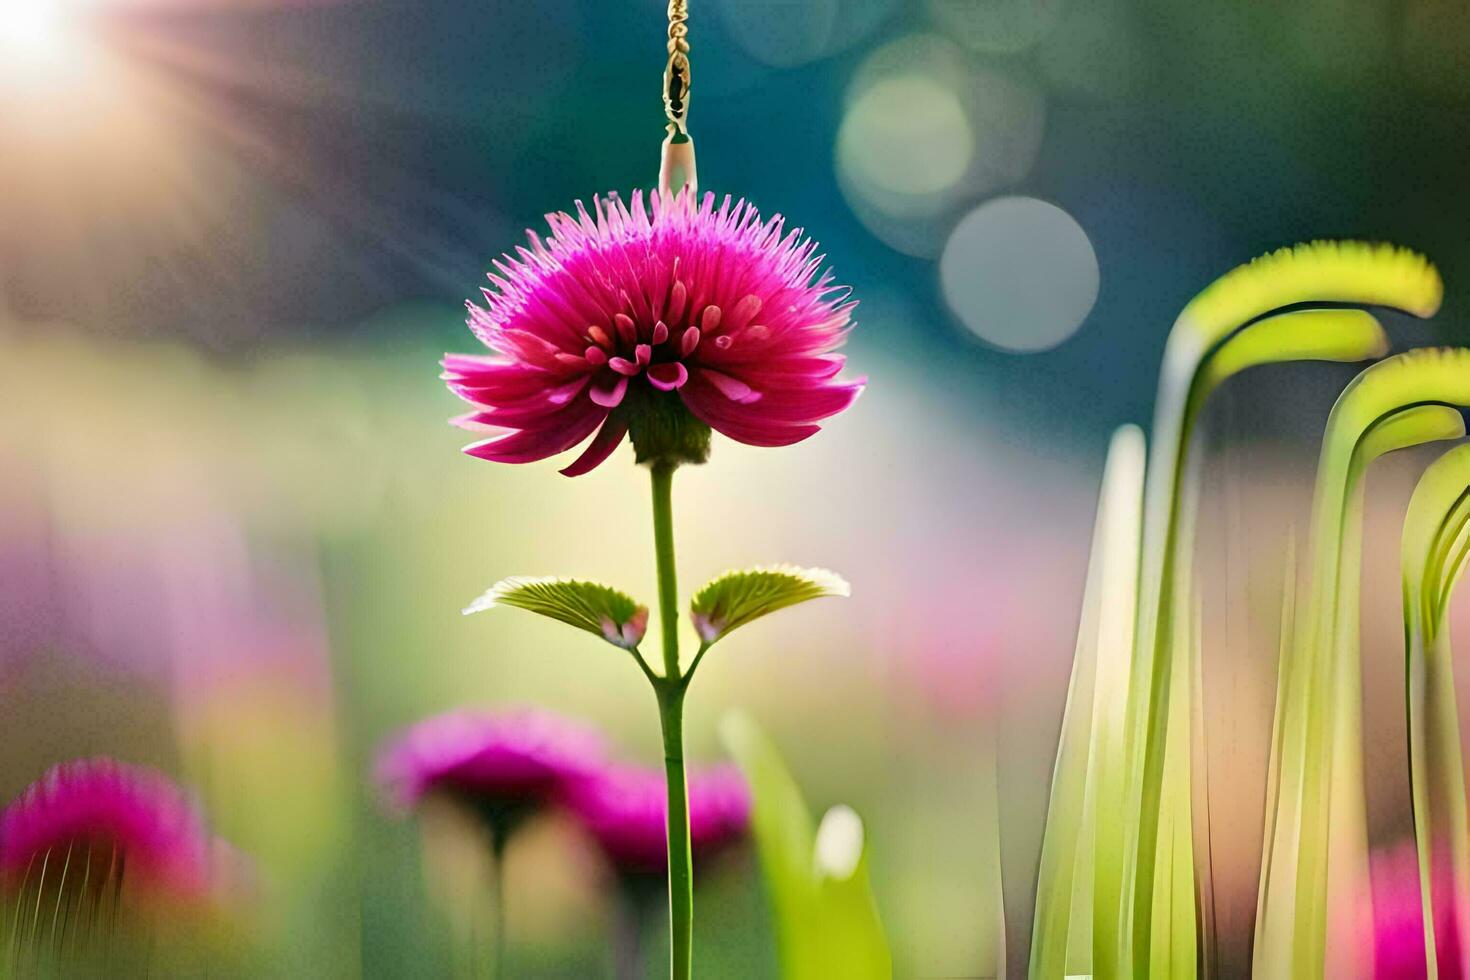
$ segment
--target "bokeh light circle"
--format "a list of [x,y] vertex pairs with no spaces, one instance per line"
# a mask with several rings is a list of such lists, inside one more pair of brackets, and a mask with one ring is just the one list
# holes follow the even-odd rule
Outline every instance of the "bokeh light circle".
[[1099,288],[1099,270],[1094,249],[1084,230],[1069,214],[1053,204],[1030,197],[1013,196],[991,200],[974,209],[955,226],[940,259],[940,279],[945,301],[965,326],[980,339],[1003,350],[1027,353],[1052,349],[1076,333],[1096,302]]
[[966,173],[972,160],[974,136],[962,105],[954,92],[934,79],[919,75],[898,75],[878,81],[866,90],[845,114],[837,138],[839,156],[848,161],[854,176],[883,190],[912,195],[932,194],[950,187]]
[[961,207],[1025,178],[1038,156],[1045,124],[1045,102],[1041,89],[1013,71],[982,65],[952,42],[934,35],[916,34],[880,46],[859,65],[849,84],[834,156],[839,187],[855,215],[871,233],[895,250],[919,257],[937,258]]

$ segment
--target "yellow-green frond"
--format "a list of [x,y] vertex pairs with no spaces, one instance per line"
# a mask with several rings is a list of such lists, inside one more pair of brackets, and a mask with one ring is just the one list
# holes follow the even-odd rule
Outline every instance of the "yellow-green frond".
[[1470,517],[1470,445],[1460,445],[1448,451],[1427,468],[1416,487],[1406,513],[1402,542],[1402,564],[1407,615],[1412,625],[1416,619],[1430,641],[1438,633],[1442,608],[1440,600],[1463,568],[1464,558],[1460,544]]
[[1388,352],[1389,340],[1379,321],[1367,311],[1352,309],[1306,309],[1276,315],[1252,323],[1225,342],[1204,364],[1197,388],[1198,396],[1201,400],[1227,379],[1252,367],[1273,363],[1302,360],[1353,362],[1380,358]]
[[1371,426],[1401,409],[1415,405],[1437,404],[1461,407],[1470,406],[1470,350],[1459,348],[1423,348],[1398,354],[1368,367],[1348,385],[1333,408],[1328,424],[1324,452],[1343,461]]
[[1307,302],[1333,302],[1392,307],[1425,318],[1438,311],[1443,297],[1443,283],[1438,271],[1424,256],[1393,244],[1350,241],[1316,241],[1271,252],[1235,269],[1215,281],[1191,301],[1180,315],[1180,323],[1201,334],[1209,344],[1220,340],[1238,325],[1284,307]]

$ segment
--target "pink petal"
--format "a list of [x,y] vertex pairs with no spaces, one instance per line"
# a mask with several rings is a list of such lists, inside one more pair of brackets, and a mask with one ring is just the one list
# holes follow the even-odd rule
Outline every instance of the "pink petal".
[[766,391],[760,401],[752,410],[766,420],[779,423],[802,423],[818,421],[839,413],[851,406],[863,390],[865,380],[860,379],[840,385],[819,385],[814,387],[773,390]]
[[614,316],[614,322],[621,340],[626,344],[636,343],[637,338],[636,327],[633,320],[625,314],[619,313]]
[[628,384],[628,377],[617,375],[612,383],[608,384],[608,378],[599,378],[598,383],[592,385],[589,391],[589,396],[593,402],[606,408],[613,408],[620,404],[625,394]]
[[692,373],[689,381],[680,391],[681,398],[692,414],[726,436],[750,445],[767,447],[789,445],[800,441],[819,431],[819,426],[809,423],[793,423],[768,417],[764,412],[764,402],[749,405],[731,401],[706,378],[708,370],[697,370]]
[[665,312],[665,318],[670,322],[677,323],[683,316],[687,299],[687,290],[685,284],[680,280],[676,280],[671,290],[669,302]]
[[541,407],[548,403],[547,392],[556,385],[556,379],[543,375],[524,385],[474,386],[451,381],[447,387],[468,403],[486,408],[512,408],[536,404]]
[[573,477],[582,475],[590,471],[607,459],[622,441],[628,430],[627,421],[619,413],[609,415],[596,435],[572,464],[559,471],[566,476]]
[[723,395],[730,400],[746,404],[757,400],[762,396],[744,382],[727,374],[707,368],[699,368],[698,375],[703,379],[711,384]]
[[762,306],[760,298],[754,294],[747,294],[732,307],[727,322],[728,329],[732,332],[738,331],[745,327],[760,310]]
[[631,377],[640,373],[642,369],[641,365],[628,360],[622,357],[614,357],[609,360],[608,365],[612,370],[620,374]]
[[543,397],[531,402],[513,403],[501,406],[487,407],[474,414],[476,422],[481,425],[490,425],[498,428],[519,429],[530,427],[540,427],[548,417],[557,412],[558,408]]
[[[762,424],[758,422],[746,424],[727,419],[716,421],[705,417],[691,406],[691,411],[714,430],[738,442],[757,447],[780,447],[792,445],[802,441],[820,431],[820,426],[815,424],[787,425]],[[689,391],[687,385],[680,394]],[[686,405],[690,401],[685,393]]]
[[699,344],[701,335],[700,330],[696,327],[691,327],[683,333],[681,340],[681,357],[687,358],[696,349]]
[[841,355],[825,355],[825,356],[778,359],[762,365],[760,371],[763,382],[802,385],[812,382],[827,380],[836,375],[845,364],[846,358]]
[[474,443],[464,448],[466,454],[490,461],[509,463],[526,463],[546,458],[569,449],[590,435],[606,417],[606,410],[587,402],[580,401],[552,416],[552,424],[537,429],[525,429],[506,436]]
[[669,334],[669,330],[664,321],[660,320],[655,323],[652,338],[652,344],[656,346],[664,343],[668,340]]
[[458,428],[487,435],[497,432],[504,434],[505,427],[497,424],[485,412],[471,412],[449,418],[450,424]]
[[684,364],[680,362],[669,362],[652,365],[647,371],[650,384],[661,390],[668,391],[682,387],[688,380],[689,374]]
[[545,389],[548,385],[565,376],[565,372],[554,373],[520,364],[483,367],[475,370],[446,370],[441,376],[452,390],[458,392],[462,390],[502,398],[523,397]]
[[549,390],[546,394],[547,401],[558,406],[567,404],[586,386],[591,378],[591,374],[583,374],[572,381]]
[[446,372],[458,375],[473,375],[510,371],[519,373],[525,369],[521,366],[504,358],[487,355],[479,355],[446,353],[440,362]]

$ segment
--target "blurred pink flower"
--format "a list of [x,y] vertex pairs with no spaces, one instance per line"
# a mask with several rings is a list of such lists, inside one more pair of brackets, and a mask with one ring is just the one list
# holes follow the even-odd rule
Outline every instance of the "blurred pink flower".
[[381,754],[376,774],[396,806],[408,809],[433,792],[454,797],[497,824],[503,817],[520,816],[560,797],[571,782],[583,778],[601,763],[604,745],[598,735],[546,712],[523,710],[497,715],[458,711],[432,717],[418,723],[394,738]]
[[[1409,841],[1373,853],[1371,860],[1373,927],[1372,956],[1375,980],[1417,980],[1428,975],[1419,861],[1415,843]],[[1447,868],[1434,872],[1436,903],[1434,927],[1438,976],[1446,980],[1461,980],[1464,975],[1461,965],[1461,946]]]
[[103,758],[62,763],[50,769],[0,814],[0,877],[7,889],[20,889],[40,875],[43,864],[50,862],[54,875],[71,847],[89,848],[92,862],[108,862],[95,876],[99,885],[113,873],[125,875],[129,886],[169,899],[204,899],[211,886],[212,841],[198,812],[169,779],[152,770]]
[[[667,802],[663,772],[631,766],[610,766],[573,785],[568,800],[572,810],[600,846],[615,869],[623,875],[663,875],[667,869]],[[695,860],[713,854],[744,838],[749,826],[751,800],[744,780],[733,767],[721,766],[688,775],[688,792],[691,846]]]
[[780,215],[764,223],[753,206],[706,194],[697,206],[686,191],[674,198],[634,191],[630,207],[617,198],[594,200],[592,214],[578,201],[576,218],[564,212],[546,216],[552,234],[496,262],[483,308],[469,302],[469,326],[497,356],[445,355],[443,379],[477,410],[454,421],[469,429],[509,430],[466,447],[467,454],[513,464],[540,460],[569,449],[598,432],[581,455],[561,472],[572,477],[590,471],[608,457],[631,428],[637,448],[641,425],[668,428],[670,407],[680,419],[687,413],[734,440],[757,446],[793,445],[819,430],[817,423],[849,407],[865,382],[835,380],[846,359],[833,352],[844,342],[854,304],[821,268],[815,242],[786,227]]

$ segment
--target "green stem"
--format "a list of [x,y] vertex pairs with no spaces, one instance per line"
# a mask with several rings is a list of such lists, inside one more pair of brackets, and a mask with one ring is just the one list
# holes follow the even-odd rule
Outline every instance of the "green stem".
[[671,684],[680,678],[678,640],[678,596],[673,533],[672,500],[672,486],[675,464],[659,461],[651,467],[652,481],[653,515],[664,676]]
[[683,692],[673,692],[659,697],[665,756],[665,768],[668,803],[668,847],[671,948],[671,977],[675,980],[688,980],[692,971],[692,938],[693,904],[691,851],[683,746]]
[[505,970],[506,934],[506,920],[505,909],[506,899],[504,865],[507,833],[501,829],[492,830],[492,859],[491,882],[493,906],[491,912],[492,920],[491,924],[493,945],[492,976],[496,980],[502,980],[508,975]]
[[674,548],[671,492],[675,463],[660,461],[652,465],[653,517],[664,668],[662,682],[655,685],[664,747],[668,808],[667,827],[668,846],[671,968],[672,980],[688,980],[692,972],[692,934],[693,906],[691,854],[683,744],[683,714],[684,692],[679,662],[678,635],[678,599]]

